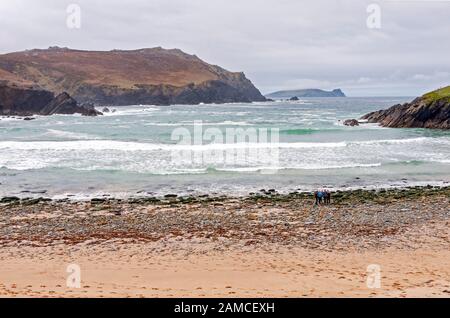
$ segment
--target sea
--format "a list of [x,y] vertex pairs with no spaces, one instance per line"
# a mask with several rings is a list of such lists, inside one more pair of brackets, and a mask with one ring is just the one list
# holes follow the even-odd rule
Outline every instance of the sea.
[[412,100],[412,97],[377,97],[363,98],[307,98],[297,101],[281,101],[258,103],[209,104],[164,106],[138,105],[111,107],[103,116],[89,117],[74,115],[35,116],[35,120],[25,121],[21,118],[0,117],[0,196],[65,198],[81,200],[97,197],[110,197],[123,198],[168,195],[215,195],[244,196],[263,190],[274,189],[279,192],[310,191],[323,188],[336,189],[366,189],[434,185],[450,185],[450,132],[440,130],[383,128],[376,124],[364,123],[357,127],[349,127],[342,124],[345,119],[359,118],[366,113]]

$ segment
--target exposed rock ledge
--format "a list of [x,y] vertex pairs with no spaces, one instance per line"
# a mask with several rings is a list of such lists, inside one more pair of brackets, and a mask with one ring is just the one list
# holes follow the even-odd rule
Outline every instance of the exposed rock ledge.
[[371,123],[378,123],[384,127],[401,128],[421,128],[444,129],[450,129],[450,86],[449,86],[424,95],[416,99],[410,103],[400,104],[391,107],[391,108],[370,113],[361,118]]
[[80,105],[71,97],[65,92],[56,96],[51,92],[33,87],[18,86],[4,83],[0,83],[0,115],[13,116],[49,115],[58,114],[73,114],[78,113],[87,116],[94,116],[102,114],[91,107]]

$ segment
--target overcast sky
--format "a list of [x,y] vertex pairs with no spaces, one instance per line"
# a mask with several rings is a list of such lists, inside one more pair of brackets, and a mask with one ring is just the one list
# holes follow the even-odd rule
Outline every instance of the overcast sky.
[[[450,0],[371,0],[163,0],[0,0],[0,53],[36,48],[45,48],[55,45],[81,49],[109,50],[114,49],[131,49],[160,46],[167,48],[179,48],[210,63],[219,65],[231,71],[243,71],[264,94],[280,89],[317,88],[328,89],[341,88],[350,96],[415,96],[435,88],[450,84]],[[81,29],[71,29],[66,26],[68,4],[77,3],[81,9]],[[381,28],[368,28],[367,20],[371,13],[367,13],[367,6],[375,2],[381,7]]]

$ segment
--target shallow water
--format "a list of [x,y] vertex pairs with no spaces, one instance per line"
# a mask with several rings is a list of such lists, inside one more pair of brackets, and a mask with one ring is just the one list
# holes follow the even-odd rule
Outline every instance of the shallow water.
[[[118,111],[98,117],[64,116],[40,117],[33,121],[5,118],[0,119],[0,195],[41,196],[64,197],[68,195],[80,198],[101,195],[108,192],[114,196],[209,193],[244,194],[264,188],[275,188],[281,191],[308,190],[325,186],[336,188],[398,186],[422,184],[443,184],[450,181],[450,132],[418,129],[390,129],[367,123],[358,127],[342,126],[342,120],[359,117],[368,112],[410,100],[412,98],[316,98],[293,102],[156,107],[158,106],[134,106],[112,107]],[[240,147],[219,142],[202,141],[192,146],[179,146],[172,134],[183,127],[191,132],[202,121],[202,134],[209,130],[225,132],[228,128],[257,129],[280,129],[277,160],[264,161],[264,155],[225,162],[223,156],[213,157],[210,153]],[[197,159],[185,162],[174,159],[173,152],[192,149]],[[251,147],[262,150],[275,147],[268,142],[252,142]]]

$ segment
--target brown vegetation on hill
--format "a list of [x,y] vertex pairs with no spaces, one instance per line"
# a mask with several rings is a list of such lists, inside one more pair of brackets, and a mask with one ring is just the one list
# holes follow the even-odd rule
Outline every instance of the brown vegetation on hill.
[[119,50],[107,51],[89,51],[73,50],[65,48],[54,47],[44,50],[31,50],[0,55],[0,80],[6,74],[27,82],[34,83],[45,89],[55,93],[67,92],[77,100],[81,102],[93,102],[97,104],[158,104],[162,105],[180,103],[180,104],[220,102],[240,102],[261,101],[266,100],[243,73],[235,73],[227,71],[219,66],[211,65],[201,60],[197,56],[187,54],[177,49],[168,50],[161,48],[142,49],[127,51]]

